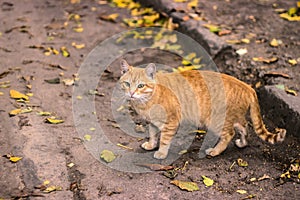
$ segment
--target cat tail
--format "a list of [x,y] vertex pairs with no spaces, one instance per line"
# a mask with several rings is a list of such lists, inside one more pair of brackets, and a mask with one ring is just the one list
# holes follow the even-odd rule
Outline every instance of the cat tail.
[[261,139],[270,143],[273,144],[277,142],[282,142],[284,139],[286,135],[286,130],[284,129],[276,128],[276,133],[272,133],[267,130],[264,124],[260,113],[260,109],[258,99],[256,93],[254,92],[253,100],[251,101],[250,108],[250,115],[253,125],[253,127],[256,133]]

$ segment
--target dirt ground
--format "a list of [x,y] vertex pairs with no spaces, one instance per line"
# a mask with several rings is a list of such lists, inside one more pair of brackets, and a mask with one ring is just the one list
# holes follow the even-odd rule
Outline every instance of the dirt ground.
[[[103,1],[88,0],[73,4],[70,0],[54,1],[15,0],[0,2],[0,114],[0,199],[212,199],[296,199],[300,194],[299,175],[295,167],[299,166],[299,150],[300,140],[289,133],[282,144],[270,145],[262,141],[251,131],[249,135],[249,146],[240,150],[232,144],[219,157],[199,159],[197,154],[204,137],[199,134],[188,151],[172,164],[177,170],[175,180],[192,181],[198,184],[199,191],[187,192],[170,183],[171,179],[165,176],[165,172],[133,173],[117,171],[108,167],[92,156],[83,144],[84,140],[75,128],[72,107],[73,87],[66,85],[75,78],[81,64],[98,44],[113,35],[129,29],[121,20],[130,16],[128,10],[111,6]],[[263,84],[283,84],[299,92],[299,64],[292,67],[287,60],[299,58],[299,22],[290,22],[280,19],[271,6],[276,1],[248,1],[237,1],[209,1],[200,5],[200,10],[208,20],[231,27],[234,34],[223,37],[243,38],[250,32],[256,35],[251,43],[239,45],[248,49],[248,54],[239,58],[239,60],[228,59],[220,69],[254,85],[259,81]],[[115,123],[111,110],[112,91],[120,75],[116,59],[98,84],[95,99],[96,116],[104,131],[115,144],[119,143],[134,148],[134,151],[143,153],[139,146],[144,141],[124,134]],[[124,55],[131,64],[138,65],[155,61],[166,63],[175,68],[182,61],[160,51],[147,51],[141,50]],[[23,93],[34,93],[29,102],[18,102],[10,97],[11,88]],[[46,116],[37,115],[39,111],[50,112],[65,122],[60,124],[45,123]],[[250,59],[258,56],[269,57],[275,55],[280,59],[272,64],[258,64]],[[9,113],[12,109],[31,107],[34,111],[10,117]],[[283,40],[283,45],[278,48],[270,47],[268,43],[272,37]],[[119,13],[119,17],[112,23],[99,17],[113,13]],[[289,79],[264,74],[271,71],[279,71],[290,75]],[[202,181],[202,175],[214,179],[214,184],[207,188]],[[294,5],[293,1],[279,1],[278,7],[287,9]],[[237,164],[238,158],[248,162],[248,166],[242,167]],[[23,158],[15,163],[8,160],[11,155]],[[269,128],[275,129],[272,119],[265,119]],[[44,192],[50,186],[54,186],[59,191]],[[86,45],[82,49],[74,47],[73,42]],[[63,56],[62,47],[66,47],[70,55]],[[236,190],[246,190],[246,194],[240,194]],[[254,40],[265,40],[260,45]],[[57,56],[55,50],[61,51]]]

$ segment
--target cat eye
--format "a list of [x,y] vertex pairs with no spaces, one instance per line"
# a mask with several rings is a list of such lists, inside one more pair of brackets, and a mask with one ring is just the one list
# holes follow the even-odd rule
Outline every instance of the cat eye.
[[130,87],[130,83],[126,81],[123,82],[123,83],[126,87]]
[[144,87],[146,85],[142,84],[138,84],[140,85],[136,86],[140,89]]

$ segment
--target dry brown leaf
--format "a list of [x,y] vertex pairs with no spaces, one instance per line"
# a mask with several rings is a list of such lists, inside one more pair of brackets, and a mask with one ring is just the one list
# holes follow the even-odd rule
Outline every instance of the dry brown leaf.
[[126,146],[122,144],[118,143],[117,146],[121,147],[128,150],[133,150],[133,148],[131,147]]
[[268,175],[264,174],[264,175],[256,180],[261,181],[266,179],[268,179],[272,178]]
[[252,60],[254,61],[267,63],[270,64],[268,63],[273,63],[279,60],[278,59],[277,57],[266,58],[260,57],[253,57]]
[[231,34],[231,30],[222,30],[218,32],[218,35],[221,36]]
[[290,76],[288,74],[280,72],[272,71],[268,71],[270,72],[267,72],[263,75],[266,76],[272,76],[277,77],[290,78]]

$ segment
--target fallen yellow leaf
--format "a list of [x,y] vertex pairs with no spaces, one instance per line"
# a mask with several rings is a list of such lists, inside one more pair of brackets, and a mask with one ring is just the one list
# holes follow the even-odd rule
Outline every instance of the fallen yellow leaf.
[[129,2],[127,0],[127,2],[123,0],[114,0],[112,1],[117,7],[122,8],[126,8],[128,6]]
[[274,38],[274,39],[271,40],[270,45],[270,46],[277,47],[282,44],[282,41],[280,40],[278,40]]
[[247,167],[248,166],[248,162],[240,158],[239,159],[238,157],[237,162],[240,167]]
[[14,116],[20,114],[32,112],[32,108],[28,107],[29,108],[21,109],[15,109],[9,112],[9,116]]
[[9,112],[10,117],[11,116],[14,116],[21,113],[22,110],[20,109],[15,109]]
[[250,43],[250,40],[247,38],[243,38],[242,40],[241,38],[241,42],[248,44]]
[[298,95],[296,91],[291,89],[285,88],[285,92],[292,95],[297,96]]
[[183,150],[182,150],[177,154],[181,155],[185,154],[189,151],[185,149]]
[[75,80],[74,82],[74,79],[65,79],[61,81],[67,86],[70,86],[74,84]]
[[47,185],[51,183],[50,182],[49,180],[45,180],[43,183],[43,185]]
[[48,50],[47,48],[44,52],[44,55],[49,56],[51,55],[52,51],[49,47]]
[[109,15],[104,15],[100,16],[100,19],[113,22],[116,22],[117,17],[118,19],[119,14],[118,13],[114,13]]
[[196,57],[196,53],[193,52],[189,54],[184,57],[184,60],[188,60],[189,61],[195,58]]
[[240,190],[242,189],[235,191],[240,194],[246,194],[248,192],[245,190]]
[[83,136],[85,137],[84,138],[86,141],[90,141],[91,139],[91,135],[87,134]]
[[151,15],[147,15],[143,16],[144,21],[145,19],[144,23],[146,24],[150,24],[151,25],[155,23],[153,22],[160,18],[160,14],[158,13]]
[[74,27],[73,30],[76,32],[80,33],[84,31],[83,27],[79,26],[78,27]]
[[26,93],[26,96],[31,97],[35,94],[32,93]]
[[173,0],[174,2],[179,3],[187,2],[189,0]]
[[11,156],[10,158],[9,156],[9,160],[14,163],[15,163],[22,159],[22,157]]
[[198,183],[192,182],[182,181],[178,180],[174,180],[170,182],[170,183],[175,185],[179,187],[180,189],[190,191],[190,192],[194,191],[198,191],[199,189],[198,185],[196,184]]
[[72,163],[67,164],[68,167],[71,168],[74,166],[75,166],[75,164],[71,162]]
[[1,96],[5,93],[2,92],[0,92],[0,96]]
[[203,183],[208,187],[212,186],[214,184],[214,180],[211,179],[205,176],[202,176],[203,180]]
[[300,21],[300,16],[291,16],[287,13],[283,13],[279,15],[280,17],[289,21]]
[[41,111],[36,113],[39,115],[42,116],[50,116],[51,114],[51,112]]
[[10,97],[14,99],[23,99],[27,101],[29,100],[29,97],[26,95],[15,90],[10,90]]
[[191,65],[191,62],[189,60],[183,59],[182,61],[182,65],[186,66]]
[[248,53],[247,48],[243,48],[236,50],[236,53],[240,55],[240,56],[244,55]]
[[203,65],[192,65],[192,66],[178,67],[177,69],[173,69],[173,71],[177,71],[182,72],[192,70],[200,69],[202,66]]
[[280,175],[280,178],[291,178],[290,172],[288,171]]
[[60,49],[62,53],[63,56],[65,57],[69,57],[70,55],[70,54],[66,47],[64,46],[63,45]]
[[100,159],[101,157],[105,162],[109,163],[113,161],[114,159],[115,161],[116,155],[111,151],[107,150],[103,150],[100,155]]
[[45,193],[50,193],[54,191],[61,191],[62,189],[62,187],[60,186],[50,186],[48,187],[44,190],[42,191]]
[[288,60],[289,64],[291,64],[293,66],[297,64],[297,61],[294,59],[290,59]]
[[198,5],[198,0],[193,0],[189,2],[187,6],[189,9],[196,8]]
[[54,117],[48,117],[50,118],[46,118],[45,122],[47,123],[54,124],[59,124],[64,122],[64,120],[58,119],[57,119]]
[[77,49],[81,49],[85,47],[85,44],[77,44],[74,42],[72,42],[72,46],[76,48]]

